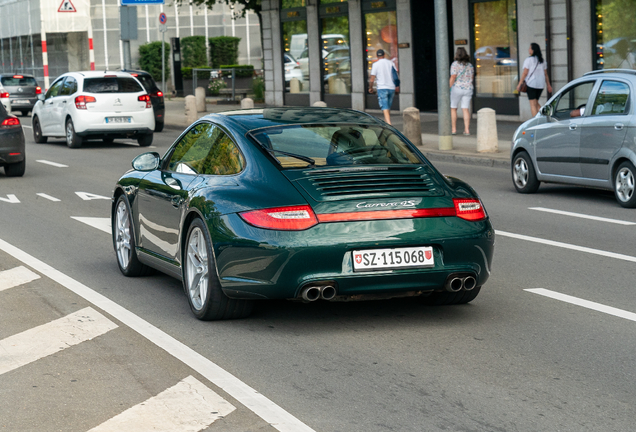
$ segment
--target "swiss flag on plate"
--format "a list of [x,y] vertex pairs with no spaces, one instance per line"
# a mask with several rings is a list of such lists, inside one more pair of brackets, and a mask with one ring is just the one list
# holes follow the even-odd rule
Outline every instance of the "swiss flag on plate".
[[362,255],[360,254],[356,254],[355,256],[355,260],[359,265],[362,261]]
[[432,256],[432,251],[428,250],[426,250],[425,253],[425,258],[428,260],[430,260]]

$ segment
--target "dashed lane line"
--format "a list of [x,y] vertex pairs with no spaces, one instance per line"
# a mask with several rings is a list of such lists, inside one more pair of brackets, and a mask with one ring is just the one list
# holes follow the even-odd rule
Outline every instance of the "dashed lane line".
[[111,223],[110,218],[92,217],[75,217],[71,216],[71,218],[95,228],[108,234],[112,233]]
[[36,162],[37,162],[48,165],[61,168],[65,168],[69,166],[67,165],[58,163],[46,160],[36,160]]
[[36,193],[36,195],[51,201],[56,202],[60,202],[61,200],[57,198],[51,196],[44,193]]
[[213,383],[280,432],[315,432],[315,431],[262,394],[249,386],[202,355],[113,301],[12,245],[0,239],[0,249],[18,260],[73,292],[107,313],[144,337],[176,358]]
[[9,337],[0,341],[0,375],[83,342],[92,339],[118,327],[117,325],[92,308],[88,307],[54,321],[39,326]]
[[0,272],[0,291],[6,290],[12,288],[28,283],[32,281],[40,278],[40,276],[23,266],[20,266],[15,268],[3,271]]
[[636,321],[636,313],[630,312],[609,306],[575,297],[557,292],[542,288],[534,288],[532,289],[525,289],[525,291],[540,295],[557,300],[579,306],[614,316],[632,321]]
[[228,415],[236,409],[227,401],[193,377],[189,376],[174,386],[147,400],[130,408],[89,431],[90,432],[117,432],[124,431],[147,432],[198,431],[205,429],[215,421]]
[[550,213],[573,217],[592,220],[603,222],[616,224],[628,226],[632,225],[636,225],[636,222],[627,221],[608,218],[601,217],[583,214],[571,212],[552,209],[540,207],[529,207],[530,210],[532,210]]

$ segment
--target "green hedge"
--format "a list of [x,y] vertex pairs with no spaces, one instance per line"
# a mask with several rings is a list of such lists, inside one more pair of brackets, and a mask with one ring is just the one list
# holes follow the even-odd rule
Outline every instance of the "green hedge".
[[[235,74],[236,77],[252,77],[254,74],[254,65],[241,65],[233,64],[231,65],[221,65],[220,67],[221,69],[234,68],[236,69]],[[231,76],[231,71],[224,71],[224,76]]]
[[182,59],[182,66],[185,67],[195,68],[202,67],[198,65],[207,65],[208,63],[205,47],[205,36],[191,36],[182,38],[180,42]]
[[[139,63],[141,69],[150,73],[156,82],[160,83],[162,78],[161,66],[162,62],[161,49],[161,42],[157,41],[155,42],[147,43],[139,46],[139,52],[140,56]],[[170,68],[169,64],[170,58],[170,47],[168,43],[164,43],[165,61],[165,76],[166,81],[170,75]]]
[[[193,78],[193,74],[192,70],[195,69],[209,69],[209,66],[201,65],[203,66],[189,67],[182,67],[181,70],[183,79],[191,79]],[[210,72],[209,70],[205,70],[203,71],[198,71],[197,74],[197,78],[200,79],[209,79],[210,77]]]
[[238,63],[238,57],[239,45],[241,38],[235,37],[219,36],[221,37],[214,37],[209,39],[211,64],[213,68],[218,68],[222,65],[232,65]]

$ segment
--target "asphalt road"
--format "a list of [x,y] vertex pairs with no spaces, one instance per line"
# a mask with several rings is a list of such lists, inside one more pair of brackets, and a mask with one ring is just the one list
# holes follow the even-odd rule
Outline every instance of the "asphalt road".
[[[76,150],[68,149],[62,140],[35,145],[27,127],[27,169],[24,178],[6,178],[0,171],[0,245],[13,245],[24,255],[0,251],[0,272],[23,266],[40,278],[0,292],[0,431],[87,431],[192,376],[236,409],[203,431],[276,431],[256,411],[249,399],[209,371],[216,365],[272,402],[256,410],[286,410],[282,418],[320,432],[381,431],[632,431],[635,405],[636,292],[634,288],[636,211],[620,208],[610,192],[543,184],[536,195],[516,194],[508,170],[446,163],[434,164],[445,174],[465,179],[480,193],[498,234],[491,278],[471,305],[427,308],[408,300],[349,303],[297,303],[282,301],[261,302],[249,319],[224,322],[199,322],[191,316],[180,282],[163,275],[132,279],[123,277],[117,267],[109,233],[89,225],[109,216],[109,197],[117,177],[130,167],[130,159],[146,150],[125,139],[108,146],[96,141]],[[3,373],[2,356],[13,337],[79,311],[109,328],[103,334]],[[157,329],[156,340],[144,336],[110,303],[95,304],[80,295],[83,287],[114,302]],[[179,133],[168,130],[156,135],[153,147],[162,155]],[[156,344],[169,339],[182,351],[202,355],[198,363]],[[80,288],[56,276],[55,270],[81,284]],[[51,267],[23,264],[31,256]],[[305,430],[290,425],[288,431]],[[37,161],[55,162],[65,168]],[[31,120],[20,118],[26,127]]]

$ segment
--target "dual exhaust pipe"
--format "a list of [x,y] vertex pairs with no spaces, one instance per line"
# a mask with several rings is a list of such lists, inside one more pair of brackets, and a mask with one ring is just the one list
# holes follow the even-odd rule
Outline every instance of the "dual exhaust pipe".
[[470,291],[476,287],[476,280],[474,276],[470,275],[468,276],[453,276],[448,279],[445,285],[445,289],[450,292],[457,292],[463,289],[463,290]]
[[331,285],[326,285],[324,286],[310,286],[303,288],[300,295],[303,300],[307,302],[312,302],[320,299],[328,301],[334,299],[337,293],[335,287]]

